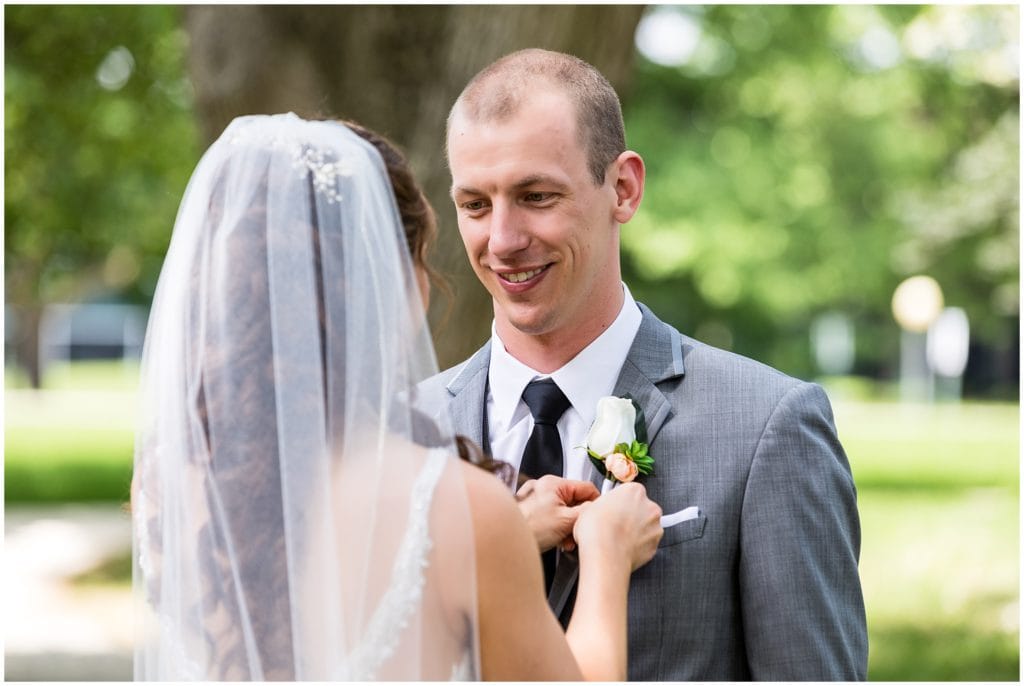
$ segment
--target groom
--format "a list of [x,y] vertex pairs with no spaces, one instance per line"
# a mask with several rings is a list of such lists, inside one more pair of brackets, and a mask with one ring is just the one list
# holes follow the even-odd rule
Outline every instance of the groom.
[[[633,574],[629,597],[629,678],[633,680],[853,680],[866,678],[867,636],[858,565],[860,534],[854,483],[823,391],[751,360],[707,346],[676,331],[634,300],[620,277],[619,231],[640,207],[646,170],[639,155],[626,149],[620,105],[613,89],[595,68],[569,55],[529,49],[505,57],[480,72],[463,91],[449,116],[447,149],[460,232],[475,274],[494,299],[492,339],[470,359],[439,376],[457,429],[528,473],[601,483],[583,448],[601,396],[631,396],[642,407],[654,469],[640,480],[666,514],[688,509],[692,516],[666,529],[655,558]],[[560,553],[549,561],[549,601],[557,615],[570,612],[577,568],[573,554]]]

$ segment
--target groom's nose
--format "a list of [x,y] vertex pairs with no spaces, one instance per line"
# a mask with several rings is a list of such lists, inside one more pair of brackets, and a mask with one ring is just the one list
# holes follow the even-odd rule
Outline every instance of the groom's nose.
[[527,247],[530,241],[529,233],[523,219],[522,212],[518,212],[511,204],[502,202],[495,202],[491,211],[488,241],[488,249],[491,254],[500,259],[511,256]]

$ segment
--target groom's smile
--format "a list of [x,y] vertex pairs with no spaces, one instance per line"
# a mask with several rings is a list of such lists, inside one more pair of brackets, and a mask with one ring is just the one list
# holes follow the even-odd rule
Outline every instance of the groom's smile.
[[507,271],[497,271],[495,272],[506,289],[511,293],[520,293],[531,288],[538,283],[551,265],[549,264],[541,267],[527,270]]

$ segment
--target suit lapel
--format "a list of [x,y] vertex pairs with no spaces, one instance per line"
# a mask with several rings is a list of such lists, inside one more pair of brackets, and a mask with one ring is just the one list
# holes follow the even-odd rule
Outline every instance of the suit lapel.
[[472,439],[480,446],[486,445],[483,434],[483,420],[486,403],[486,392],[490,353],[490,343],[489,341],[467,361],[446,388],[451,397],[449,408],[453,426],[455,431]]
[[628,354],[615,387],[614,395],[622,397],[628,395],[638,403],[644,412],[647,425],[648,443],[653,443],[663,424],[672,414],[672,406],[656,384],[682,376],[684,372],[682,353],[683,344],[681,335],[673,328],[660,321],[646,306],[640,305],[643,317],[640,327]]
[[[682,353],[683,343],[681,335],[673,328],[663,323],[645,306],[638,303],[642,313],[641,324],[614,387],[613,394],[618,397],[628,396],[634,399],[644,412],[646,423],[648,444],[652,443],[665,422],[672,415],[672,406],[656,384],[684,375]],[[591,466],[590,479],[600,490],[604,476]]]
[[[642,409],[647,423],[648,443],[653,443],[664,423],[673,413],[671,405],[656,384],[684,375],[682,352],[682,337],[675,329],[663,323],[645,306],[641,304],[642,321],[614,388],[613,394],[618,397],[631,396]],[[575,554],[569,555],[560,553],[558,565],[549,596],[549,602],[556,615],[561,616],[578,578],[578,559]],[[604,476],[591,467],[591,480],[600,491]],[[566,618],[562,618],[564,627]]]
[[642,408],[646,422],[648,444],[652,443],[666,420],[671,415],[671,405],[665,396],[650,379],[639,370],[631,360],[627,358],[612,394],[619,397],[629,396]]

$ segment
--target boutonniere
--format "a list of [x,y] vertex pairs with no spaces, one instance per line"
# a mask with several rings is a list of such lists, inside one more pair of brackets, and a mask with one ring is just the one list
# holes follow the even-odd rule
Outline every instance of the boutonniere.
[[596,418],[588,434],[585,446],[592,463],[608,482],[632,482],[639,474],[650,475],[655,461],[648,453],[646,425],[642,408],[630,397],[605,396],[598,401]]

